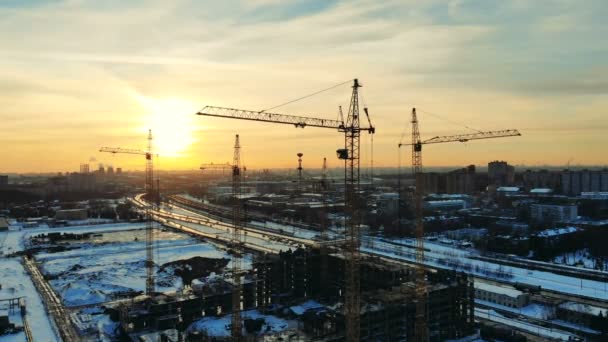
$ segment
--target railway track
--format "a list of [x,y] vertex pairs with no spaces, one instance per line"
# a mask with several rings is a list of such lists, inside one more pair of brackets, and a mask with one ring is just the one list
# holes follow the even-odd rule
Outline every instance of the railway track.
[[42,298],[48,313],[50,315],[62,341],[69,342],[80,341],[80,339],[70,320],[69,315],[65,310],[59,298],[44,278],[34,261],[28,257],[23,257],[23,263],[31,278],[35,286]]
[[34,338],[33,337],[30,325],[26,315],[24,311],[22,314],[22,320],[26,337],[27,342],[35,342]]
[[[608,301],[603,299],[593,298],[579,294],[568,294],[543,288],[540,294],[546,297],[561,300],[570,300],[592,305],[598,305],[604,307],[608,306]],[[377,253],[367,250],[369,251],[362,251],[362,254],[374,257],[379,257],[383,259],[401,263],[416,267],[422,266],[414,260],[410,260],[404,259],[395,255],[388,255],[384,253]],[[489,281],[495,284],[512,286],[514,285],[512,281],[495,279],[495,278],[476,275],[471,275],[477,280]],[[305,245],[313,245],[318,242],[293,237],[293,236],[282,235],[275,233],[272,235],[279,235],[282,239],[294,240]],[[209,220],[205,222],[202,217],[207,215],[201,213],[196,213],[197,219],[201,222],[195,222],[202,224],[209,224]],[[409,252],[408,248],[404,248],[396,246],[390,246],[395,249],[393,252],[400,250],[401,253],[406,254]],[[215,222],[219,224],[227,226],[230,224],[219,221]],[[267,232],[263,231],[259,231],[259,233],[269,234]],[[184,215],[180,215],[191,219],[192,217]],[[183,206],[185,201],[180,201]],[[247,227],[246,230],[250,230],[252,228]],[[422,265],[425,267],[430,267],[427,265]],[[166,218],[169,220],[172,218],[168,217]],[[193,222],[189,220],[185,222]],[[388,242],[384,242],[385,246]]]

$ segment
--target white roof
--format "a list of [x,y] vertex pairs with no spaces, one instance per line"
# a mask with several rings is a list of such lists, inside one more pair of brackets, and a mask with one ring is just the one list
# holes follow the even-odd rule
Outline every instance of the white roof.
[[530,193],[542,194],[546,194],[554,192],[553,191],[553,190],[549,188],[535,188],[530,190]]
[[566,234],[573,233],[578,231],[578,228],[574,227],[570,226],[572,227],[560,228],[550,229],[544,230],[538,233],[537,236],[543,237],[547,237],[561,235]]
[[498,186],[497,191],[502,192],[517,192],[519,191],[519,187],[499,187]]
[[481,290],[494,293],[505,295],[509,297],[516,298],[524,293],[514,288],[509,287],[499,286],[479,281],[474,281],[474,287]]

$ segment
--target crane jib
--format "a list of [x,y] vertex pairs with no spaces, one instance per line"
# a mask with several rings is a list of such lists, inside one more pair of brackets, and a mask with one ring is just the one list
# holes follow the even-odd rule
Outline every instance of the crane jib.
[[344,122],[336,120],[297,116],[291,115],[255,111],[231,108],[210,106],[207,106],[197,113],[197,115],[234,119],[274,123],[287,124],[293,125],[297,128],[313,127],[337,129],[344,132],[349,131],[353,129],[363,131],[375,132],[374,127],[369,127],[363,128],[357,127],[349,128],[345,126]]

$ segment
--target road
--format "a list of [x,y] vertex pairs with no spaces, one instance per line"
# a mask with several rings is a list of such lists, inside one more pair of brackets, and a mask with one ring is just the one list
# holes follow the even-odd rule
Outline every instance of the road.
[[[213,233],[201,231],[199,227],[193,227],[191,222],[201,226],[211,226],[224,234],[231,232],[231,224],[221,217],[188,208],[182,202],[177,205],[167,204],[176,212],[172,212],[162,209],[156,212],[158,220],[165,224],[190,233],[205,236],[219,240],[229,241],[229,236],[221,235],[214,235]],[[256,237],[246,242],[249,248],[262,251],[277,251],[288,246],[314,246],[320,243],[315,240],[298,237],[293,234],[282,234],[276,231],[271,231],[247,226],[242,228],[249,236]],[[371,256],[416,267],[420,266],[415,260],[415,251],[405,244],[401,246],[371,237],[362,240],[362,255]],[[439,260],[467,260],[468,252],[435,244],[429,244],[430,249],[425,253],[425,267],[452,269],[456,264],[441,264]],[[548,323],[540,320],[535,320],[536,325],[524,321],[521,326],[512,322],[519,322],[517,318],[497,317],[488,316],[496,321],[506,321],[513,328],[525,331],[529,334],[541,335],[545,337],[566,336],[577,336],[567,332],[549,328],[549,332],[545,332],[540,324]],[[605,306],[606,300],[599,298],[593,298],[573,291],[563,292],[552,290],[548,290],[543,287],[542,294],[548,297],[563,300],[570,300],[595,305]],[[516,280],[507,277],[503,279],[497,278],[492,274],[484,276],[471,271],[469,273],[476,281],[480,280],[489,281],[506,286],[512,286]],[[268,248],[267,243],[274,243],[279,240],[282,245]],[[145,205],[141,197],[135,199],[140,206]],[[487,311],[483,314],[487,316]],[[255,239],[259,239],[256,243]]]
[[49,314],[52,318],[62,340],[67,342],[80,341],[80,338],[76,332],[71,322],[69,315],[65,310],[59,298],[40,272],[34,260],[27,257],[23,257],[23,263],[31,278],[46,307]]

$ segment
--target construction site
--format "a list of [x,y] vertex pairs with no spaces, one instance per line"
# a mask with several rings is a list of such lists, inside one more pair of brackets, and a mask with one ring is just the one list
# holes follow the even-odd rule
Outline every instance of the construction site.
[[[159,177],[158,160],[163,157],[155,151],[153,131],[148,131],[146,148],[100,147],[99,153],[139,158],[146,171],[128,179],[138,185],[112,205],[116,218],[107,222],[87,220],[87,211],[65,210],[61,215],[81,220],[53,220],[46,229],[23,230],[29,222],[21,223],[11,245],[3,246],[3,254],[20,257],[51,318],[51,325],[63,341],[396,341],[481,341],[489,337],[512,341],[541,340],[549,336],[559,340],[602,335],[601,331],[566,324],[555,319],[527,327],[506,308],[530,306],[537,312],[563,304],[553,297],[534,297],[541,289],[515,276],[517,264],[500,262],[477,253],[469,241],[456,245],[445,237],[437,238],[436,219],[447,225],[454,217],[439,211],[440,216],[429,217],[429,205],[449,206],[462,203],[447,195],[430,194],[431,178],[423,172],[422,151],[426,145],[520,136],[519,131],[513,129],[421,138],[418,112],[412,108],[408,128],[411,139],[394,143],[400,154],[411,157],[410,171],[389,175],[375,175],[373,165],[373,137],[376,132],[369,109],[359,103],[361,83],[356,79],[298,98],[290,103],[348,84],[351,92],[346,112],[339,107],[337,120],[210,106],[192,114],[203,120],[219,118],[292,126],[297,129],[328,129],[344,136],[344,145],[334,150],[340,166],[329,172],[327,157],[318,163],[320,167],[307,169],[304,153],[294,151],[294,171],[280,174],[267,169],[253,171],[242,164],[246,132],[233,134],[231,163],[204,161],[192,182]],[[553,291],[564,298],[594,305],[599,303],[561,286]],[[364,169],[361,165],[361,148],[371,148],[372,154]],[[6,322],[4,330],[28,333],[30,329]],[[122,174],[104,178],[118,184],[126,179]],[[434,201],[428,196],[448,196],[446,201]],[[560,329],[539,330],[549,322]],[[370,135],[371,146],[361,146],[365,136]],[[492,300],[506,307],[499,314]],[[593,275],[593,281],[605,281],[602,275]],[[433,235],[425,231],[425,225],[433,226]],[[382,220],[385,215],[394,215],[392,221]],[[513,326],[518,332],[504,330]]]
[[[245,177],[246,168],[241,163],[240,136],[235,135],[233,163],[201,165],[203,172],[222,170],[220,177],[211,177],[211,182],[223,182],[228,175],[226,187],[231,190],[215,206],[190,198],[161,194],[159,182],[154,176],[153,135],[149,133],[147,151],[103,147],[101,152],[143,155],[146,161],[146,193],[132,200],[147,216],[146,241],[146,282],[144,295],[114,303],[107,303],[112,318],[120,322],[120,336],[135,341],[159,338],[163,341],[202,341],[228,339],[232,341],[264,340],[383,341],[441,341],[465,338],[475,334],[473,278],[462,272],[424,267],[424,233],[422,211],[423,192],[421,154],[423,144],[466,141],[520,135],[516,130],[483,132],[421,140],[415,108],[412,112],[412,170],[416,182],[410,197],[416,214],[414,251],[418,265],[406,264],[394,258],[361,251],[361,239],[365,225],[362,218],[367,210],[365,192],[373,189],[361,185],[361,134],[376,134],[367,107],[360,108],[359,99],[360,82],[353,79],[351,98],[345,115],[340,107],[339,120],[334,120],[207,106],[197,115],[291,125],[297,128],[328,128],[344,135],[344,145],[335,152],[344,165],[343,184],[329,186],[325,159],[321,175],[314,185],[302,176],[302,153],[298,153],[297,181],[282,190],[288,206],[299,201],[310,191],[318,193],[315,215],[320,218],[318,225],[293,229],[289,235],[252,227],[253,216],[268,222],[263,210],[248,209],[257,204],[245,190],[250,180]],[[159,222],[166,227],[189,232],[173,219],[190,220],[173,209],[194,211],[200,219],[213,217],[226,230],[220,234],[202,236],[225,244],[231,263],[219,272],[205,277],[188,279],[177,292],[159,293],[155,286],[156,264],[154,260],[154,223]],[[333,213],[342,213],[342,229],[328,229],[329,205]],[[291,242],[287,249],[266,244],[263,239]],[[300,238],[297,231],[314,232],[312,237]],[[273,319],[284,323],[280,324],[272,324]],[[161,204],[162,197],[170,205]],[[399,148],[408,144],[399,143]]]

